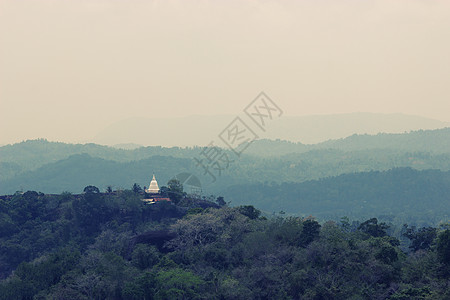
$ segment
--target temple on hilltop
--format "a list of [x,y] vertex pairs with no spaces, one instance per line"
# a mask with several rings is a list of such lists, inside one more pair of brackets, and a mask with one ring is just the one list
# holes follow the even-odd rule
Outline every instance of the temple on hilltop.
[[150,182],[149,188],[146,190],[144,191],[150,194],[159,194],[160,190],[158,186],[158,184],[155,178],[155,176],[153,173],[153,177],[151,181]]
[[146,197],[142,200],[148,204],[153,204],[157,202],[164,201],[171,201],[171,199],[166,197],[160,193],[160,190],[156,179],[154,173],[148,189],[145,189],[145,193]]

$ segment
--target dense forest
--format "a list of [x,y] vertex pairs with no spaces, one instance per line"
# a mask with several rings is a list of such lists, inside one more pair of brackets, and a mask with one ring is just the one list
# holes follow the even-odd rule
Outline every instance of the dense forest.
[[449,299],[450,293],[450,226],[447,222],[437,227],[417,228],[406,224],[398,230],[393,230],[392,225],[373,218],[357,221],[344,217],[339,221],[319,221],[312,217],[287,216],[282,214],[265,215],[253,206],[228,207],[223,197],[201,199],[186,195],[178,183],[172,184],[163,190],[171,195],[172,201],[148,205],[141,200],[144,196],[139,186],[134,184],[133,189],[102,194],[94,185],[86,187],[83,194],[46,195],[31,191],[2,198],[0,205],[0,299],[334,299]]
[[437,170],[424,170],[420,171],[409,168],[396,168],[386,171],[378,171],[343,174],[336,177],[332,177],[298,183],[293,182],[277,183],[260,183],[235,185],[224,189],[221,193],[234,205],[239,205],[257,203],[259,207],[268,212],[277,212],[281,210],[298,215],[312,214],[321,219],[338,219],[344,215],[355,218],[378,216],[395,223],[411,223],[424,226],[436,224],[450,219],[450,171],[444,172]]

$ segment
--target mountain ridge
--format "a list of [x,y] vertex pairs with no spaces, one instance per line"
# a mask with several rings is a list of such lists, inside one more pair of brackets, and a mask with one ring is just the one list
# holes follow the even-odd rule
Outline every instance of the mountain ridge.
[[355,113],[324,115],[291,116],[285,115],[277,119],[269,120],[264,132],[260,131],[250,119],[241,113],[236,115],[196,116],[179,117],[179,118],[144,117],[121,120],[110,125],[94,135],[91,141],[99,144],[108,145],[127,143],[142,144],[148,146],[154,145],[177,146],[207,145],[213,139],[237,116],[242,116],[242,120],[262,138],[287,140],[307,144],[314,144],[331,139],[337,139],[356,134],[376,134],[381,132],[392,133],[401,133],[407,131],[436,129],[450,126],[450,122],[445,122],[425,117],[401,114],[362,113]]

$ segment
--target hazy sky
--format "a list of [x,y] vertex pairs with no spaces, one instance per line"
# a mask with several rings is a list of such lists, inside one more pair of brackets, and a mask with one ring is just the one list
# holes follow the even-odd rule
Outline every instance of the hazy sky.
[[52,140],[83,141],[113,122],[131,117],[154,116],[182,116],[196,114],[236,114],[262,90],[272,97],[287,114],[296,115],[341,113],[359,111],[412,114],[450,121],[450,1],[417,0],[375,1],[337,1],[333,0],[303,1],[217,1],[59,0],[0,0],[0,144],[8,143],[30,138],[45,137]]

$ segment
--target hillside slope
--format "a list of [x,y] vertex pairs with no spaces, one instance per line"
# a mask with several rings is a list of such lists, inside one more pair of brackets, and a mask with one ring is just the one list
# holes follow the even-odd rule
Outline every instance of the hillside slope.
[[255,205],[268,212],[278,212],[282,210],[288,213],[304,215],[312,215],[324,218],[340,217],[344,216],[355,217],[394,215],[398,218],[419,220],[448,221],[450,214],[450,172],[444,172],[437,170],[428,170],[420,171],[409,168],[397,168],[391,170],[346,174],[335,177],[297,183],[236,185],[223,190],[221,194],[234,205],[250,204]]
[[78,154],[62,160],[42,166],[38,169],[1,182],[0,189],[0,194],[10,194],[22,189],[27,190],[31,190],[42,191],[46,193],[60,193],[66,191],[80,193],[86,185],[95,185],[103,190],[108,186],[115,188],[129,188],[136,182],[148,186],[151,174],[153,173],[158,174],[161,183],[164,184],[178,172],[186,171],[190,165],[191,160],[180,158],[161,156],[154,156],[144,160],[122,163],[89,156],[88,154]]
[[405,133],[382,133],[374,135],[362,134],[355,134],[342,139],[330,140],[316,144],[307,144],[297,143],[281,140],[269,140],[265,139],[256,141],[252,146],[247,149],[246,154],[255,155],[266,157],[273,156],[280,156],[293,153],[302,153],[314,150],[331,149],[335,149],[347,151],[352,151],[376,149],[382,149],[397,150],[409,152],[428,152],[437,154],[444,153],[450,153],[450,127],[432,130],[422,130]]
[[18,174],[2,173],[2,176],[10,174],[9,178],[4,177],[0,178],[0,194],[5,194],[13,193],[19,190],[36,190],[46,193],[58,193],[64,191],[78,193],[87,185],[92,184],[104,189],[110,185],[116,188],[125,188],[137,183],[143,186],[147,185],[152,173],[156,174],[160,183],[164,184],[179,173],[186,172],[196,175],[202,183],[204,193],[208,194],[217,192],[232,185],[240,184],[272,182],[276,183],[291,182],[300,182],[348,173],[376,170],[385,170],[397,167],[412,167],[419,170],[430,169],[450,170],[450,154],[433,155],[428,153],[411,153],[388,150],[383,151],[373,150],[347,152],[339,150],[315,150],[304,153],[292,154],[279,158],[261,158],[246,156],[239,159],[232,157],[233,161],[228,168],[220,172],[211,169],[217,180],[212,183],[212,178],[201,169],[192,158],[185,158],[157,155],[139,160],[120,162],[94,157],[87,154],[76,154],[62,160],[46,164],[32,171],[25,171]]
[[[333,149],[347,152],[373,150],[373,153],[382,152],[392,153],[396,151],[403,154],[421,152],[433,155],[446,154],[450,153],[450,128],[433,130],[418,131],[400,134],[355,135],[339,140],[333,140],[313,145],[307,145],[278,140],[257,140],[244,152],[244,156],[275,157],[285,160],[291,160],[297,156],[295,154]],[[0,179],[7,179],[24,172],[30,171],[46,164],[56,162],[72,155],[85,153],[91,156],[119,162],[125,162],[141,160],[157,155],[192,159],[200,154],[202,147],[184,148],[177,147],[167,148],[158,146],[144,147],[129,150],[121,149],[94,144],[69,144],[42,140],[31,140],[12,145],[0,147]],[[391,165],[391,167],[408,165]]]

